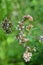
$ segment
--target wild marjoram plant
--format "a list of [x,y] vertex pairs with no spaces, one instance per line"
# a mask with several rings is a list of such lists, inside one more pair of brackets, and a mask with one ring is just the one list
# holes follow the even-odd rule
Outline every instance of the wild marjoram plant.
[[[32,24],[27,24],[25,25],[25,22],[27,18],[31,22],[33,21],[33,17],[29,15],[25,15],[25,16],[23,16],[22,20],[20,22],[19,21],[17,27],[16,27],[16,32],[18,29],[19,33],[17,33],[17,35],[16,35],[16,40],[18,40],[18,42],[20,45],[23,45],[24,48],[25,48],[25,52],[22,54],[22,57],[25,63],[29,63],[32,60],[33,54],[35,54],[37,52],[37,48],[35,46],[34,47],[31,47],[29,45],[26,45],[27,43],[30,42],[30,39],[26,37],[28,36],[30,30],[32,30],[34,26]],[[12,23],[11,22],[9,22],[9,20],[7,18],[4,19],[4,22],[2,23],[2,27],[6,33],[7,35],[8,33],[12,32],[11,26],[12,27]],[[41,36],[40,40],[38,40],[40,42],[43,41],[43,36]],[[27,31],[27,35],[25,34],[25,31]],[[31,43],[30,43],[31,44]],[[33,62],[33,61],[32,61]],[[31,64],[31,63],[30,64]],[[34,63],[33,64],[34,64]]]

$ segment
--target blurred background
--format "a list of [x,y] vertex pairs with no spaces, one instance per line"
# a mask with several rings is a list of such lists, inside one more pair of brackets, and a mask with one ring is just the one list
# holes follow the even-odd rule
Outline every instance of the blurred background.
[[[38,41],[40,36],[43,36],[43,0],[0,0],[0,65],[43,65],[43,42],[40,42]],[[24,45],[19,45],[18,41],[16,40],[15,42],[15,34],[16,36],[17,32],[20,32],[15,29],[18,24],[18,21],[20,21],[24,15],[31,15],[33,18],[33,22],[31,23],[34,27],[32,31],[31,29],[31,34],[30,34],[26,37],[30,38],[30,42],[26,43],[27,45],[33,48],[35,46],[37,50],[37,52],[33,54],[32,60],[30,62],[26,63],[22,57],[23,54],[25,50],[26,49],[22,46]],[[6,17],[8,17],[9,21],[13,24],[13,28],[11,29],[13,29],[12,33],[8,34],[5,33],[2,27],[2,24],[3,22]],[[28,21],[27,19],[26,24]],[[34,35],[34,40],[33,38]]]

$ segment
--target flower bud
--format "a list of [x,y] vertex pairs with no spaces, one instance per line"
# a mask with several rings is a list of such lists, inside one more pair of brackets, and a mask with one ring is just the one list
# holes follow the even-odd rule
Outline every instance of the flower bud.
[[29,21],[33,21],[33,17],[29,15],[26,15],[22,18],[29,19]]

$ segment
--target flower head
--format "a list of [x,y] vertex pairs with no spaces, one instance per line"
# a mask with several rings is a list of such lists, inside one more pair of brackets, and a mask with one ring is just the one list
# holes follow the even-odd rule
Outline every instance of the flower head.
[[40,36],[39,42],[43,42],[43,36]]
[[23,55],[23,57],[25,61],[25,62],[29,62],[31,60],[32,54],[33,53],[29,52],[26,51]]
[[26,15],[22,18],[29,19],[29,21],[33,21],[33,17],[29,15]]

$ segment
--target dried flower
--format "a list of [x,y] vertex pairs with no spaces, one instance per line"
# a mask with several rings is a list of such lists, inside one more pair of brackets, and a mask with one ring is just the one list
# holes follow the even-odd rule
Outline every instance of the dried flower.
[[33,21],[33,17],[29,15],[26,15],[22,18],[29,19],[29,21]]
[[29,62],[31,60],[32,54],[33,53],[29,52],[26,51],[23,55],[23,57],[25,61],[25,62]]
[[[29,19],[31,22],[33,20],[32,16],[28,15],[24,16],[22,20],[18,22],[18,24],[17,29],[18,29],[20,33],[19,32],[19,36],[18,39],[19,37],[19,41],[20,45],[22,43],[24,43],[29,41],[29,39],[25,37],[27,36],[24,34],[24,23],[25,19]],[[26,30],[30,30],[33,26],[34,25],[28,25],[27,27],[26,25]]]
[[29,25],[27,26],[26,27],[27,32],[28,31],[32,28],[33,28],[33,25]]

